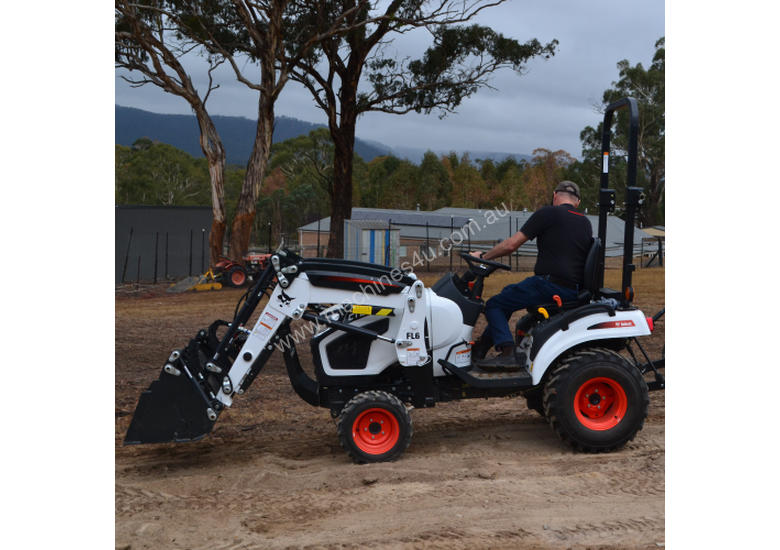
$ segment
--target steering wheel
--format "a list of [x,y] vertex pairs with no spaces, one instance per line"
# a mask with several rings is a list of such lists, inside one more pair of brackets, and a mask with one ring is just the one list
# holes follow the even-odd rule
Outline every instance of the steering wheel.
[[511,267],[505,264],[493,261],[475,257],[468,253],[462,252],[461,251],[460,256],[466,261],[470,268],[477,267],[472,264],[480,264],[488,266],[494,268],[487,271],[491,272],[497,269],[503,269],[511,271]]

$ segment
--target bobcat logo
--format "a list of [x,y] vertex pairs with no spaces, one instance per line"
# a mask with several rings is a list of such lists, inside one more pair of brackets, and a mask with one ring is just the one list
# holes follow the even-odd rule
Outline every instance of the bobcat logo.
[[283,306],[288,306],[294,298],[288,295],[282,290],[278,296],[278,300],[280,301]]

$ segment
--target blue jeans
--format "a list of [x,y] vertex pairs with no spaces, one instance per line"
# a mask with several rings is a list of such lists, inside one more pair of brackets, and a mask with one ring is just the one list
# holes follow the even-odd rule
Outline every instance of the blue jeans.
[[520,282],[506,286],[499,294],[486,301],[485,314],[488,324],[487,330],[491,334],[494,345],[498,347],[515,343],[508,322],[513,312],[540,304],[555,302],[552,297],[556,294],[564,301],[576,300],[578,291],[557,285],[539,276],[532,276]]

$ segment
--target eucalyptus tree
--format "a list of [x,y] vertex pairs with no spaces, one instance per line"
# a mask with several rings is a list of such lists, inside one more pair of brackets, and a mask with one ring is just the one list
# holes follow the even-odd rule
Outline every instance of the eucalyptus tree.
[[130,72],[120,76],[133,86],[154,85],[169,93],[181,97],[188,102],[196,118],[200,130],[199,140],[202,151],[208,162],[210,178],[212,211],[213,217],[209,240],[210,248],[210,259],[212,266],[221,254],[226,227],[224,195],[225,149],[206,107],[206,103],[212,91],[218,87],[212,80],[213,71],[225,60],[217,56],[206,56],[208,81],[205,90],[198,90],[182,58],[193,49],[177,35],[177,21],[169,16],[164,0],[115,0],[115,67]]
[[322,40],[349,31],[348,18],[369,0],[357,0],[352,7],[341,11],[321,26],[299,25],[298,21],[309,16],[313,3],[306,0],[169,0],[168,11],[179,23],[178,32],[188,40],[200,45],[212,56],[226,61],[232,69],[238,81],[258,94],[257,122],[256,133],[236,211],[231,227],[230,248],[232,256],[240,258],[248,248],[261,187],[267,172],[272,142],[275,104],[290,77],[292,68]]
[[[363,113],[374,111],[392,114],[429,113],[436,109],[443,116],[454,111],[463,100],[489,84],[489,76],[498,69],[509,68],[521,73],[527,62],[537,56],[551,57],[556,51],[557,39],[545,45],[534,39],[521,43],[477,24],[465,25],[484,9],[501,4],[506,0],[475,0],[471,2],[456,0],[398,0],[367,2],[355,0],[309,0],[310,9],[291,22],[297,36],[318,35],[340,18],[350,30],[321,38],[311,52],[297,58],[289,77],[304,85],[311,93],[316,105],[325,112],[334,145],[334,200],[332,204],[328,256],[337,257],[343,254],[343,220],[350,218],[353,201],[352,165],[357,119]],[[389,43],[402,34],[422,27],[430,33],[432,44],[419,59],[399,59],[386,55]]]
[[[632,96],[637,100],[639,109],[639,120],[637,170],[638,184],[644,188],[646,197],[644,205],[640,212],[640,219],[645,227],[661,223],[664,218],[663,205],[665,190],[665,41],[662,36],[655,44],[655,52],[650,66],[646,70],[640,62],[632,66],[628,60],[618,61],[619,80],[604,92],[601,109],[626,96]],[[611,144],[613,148],[612,158],[618,170],[611,169],[615,174],[614,180],[618,187],[625,187],[625,157],[627,153],[628,127],[627,110],[621,109],[613,119]],[[601,164],[601,138],[603,130],[603,122],[596,128],[588,126],[579,135],[583,145],[582,158],[593,166]],[[597,172],[593,181],[599,176]]]

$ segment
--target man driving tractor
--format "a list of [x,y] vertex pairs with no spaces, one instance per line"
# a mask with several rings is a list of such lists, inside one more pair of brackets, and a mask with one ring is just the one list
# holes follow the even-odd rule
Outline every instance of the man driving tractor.
[[538,254],[534,270],[535,275],[520,282],[508,285],[498,294],[487,300],[484,311],[488,324],[484,334],[492,336],[492,341],[499,352],[497,356],[477,362],[478,366],[496,369],[518,370],[524,362],[516,359],[514,341],[508,321],[513,312],[540,304],[552,302],[556,294],[564,301],[574,300],[582,287],[584,265],[592,240],[592,227],[587,217],[575,209],[579,206],[581,197],[578,184],[565,180],[556,185],[551,205],[542,207],[531,216],[517,233],[506,239],[487,252],[472,252],[474,256],[488,260],[511,254],[527,241],[537,239]]

